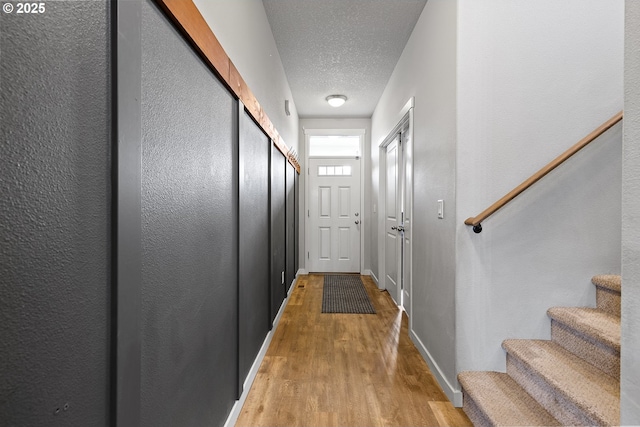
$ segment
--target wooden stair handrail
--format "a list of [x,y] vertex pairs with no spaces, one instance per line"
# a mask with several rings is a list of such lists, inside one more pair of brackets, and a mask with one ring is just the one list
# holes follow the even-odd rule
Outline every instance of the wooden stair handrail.
[[549,173],[590,143],[596,139],[609,129],[622,120],[623,116],[623,112],[621,111],[600,126],[545,166],[515,188],[478,215],[465,220],[464,224],[473,226],[473,231],[479,234],[482,230],[481,222],[487,218]]

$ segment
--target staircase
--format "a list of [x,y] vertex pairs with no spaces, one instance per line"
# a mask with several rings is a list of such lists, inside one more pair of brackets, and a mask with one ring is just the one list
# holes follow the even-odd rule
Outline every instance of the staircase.
[[592,282],[596,287],[597,308],[557,307],[549,309],[547,313],[551,319],[551,340],[506,339],[501,346],[506,350],[507,372],[462,372],[458,376],[464,395],[463,408],[475,426],[498,426],[619,425],[620,351],[620,312],[621,278],[616,275],[603,275],[593,277]]

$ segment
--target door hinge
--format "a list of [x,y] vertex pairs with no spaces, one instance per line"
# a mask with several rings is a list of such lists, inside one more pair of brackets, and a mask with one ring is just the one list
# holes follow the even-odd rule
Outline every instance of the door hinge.
[[310,210],[308,210],[308,217],[310,217]]
[[308,260],[310,258],[309,253],[308,251]]

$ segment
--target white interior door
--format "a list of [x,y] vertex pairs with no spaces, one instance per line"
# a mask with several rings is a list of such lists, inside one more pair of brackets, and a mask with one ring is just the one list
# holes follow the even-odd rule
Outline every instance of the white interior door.
[[413,146],[412,142],[413,112],[413,100],[410,100],[405,107],[406,112],[402,119],[380,146],[380,199],[382,224],[379,223],[379,241],[381,246],[379,264],[381,275],[380,286],[387,290],[397,304],[403,308],[409,317],[409,324],[411,328],[412,298],[412,248],[413,184]]
[[403,201],[401,209],[402,213],[401,223],[402,227],[402,236],[403,240],[401,261],[402,269],[402,305],[411,320],[411,296],[412,248],[411,240],[412,232],[412,169],[412,146],[411,135],[407,126],[401,134],[402,170],[401,174],[403,178],[401,182],[403,198]]
[[401,177],[399,167],[401,164],[400,137],[399,135],[386,147],[385,154],[386,158],[385,183],[385,279],[384,286],[397,304],[402,305],[401,278],[401,247],[402,239],[398,229],[401,224],[401,207],[402,203],[401,199],[402,193],[399,189],[399,178]]
[[360,239],[362,216],[360,210],[361,185],[360,180],[360,159],[315,159],[309,159],[309,208],[307,213],[310,224],[310,235],[308,241],[308,249],[309,272],[360,272]]

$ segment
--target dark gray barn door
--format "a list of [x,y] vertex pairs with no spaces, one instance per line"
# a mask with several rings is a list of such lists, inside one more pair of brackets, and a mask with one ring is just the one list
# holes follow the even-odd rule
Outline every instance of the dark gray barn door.
[[283,154],[272,143],[271,148],[271,180],[270,184],[271,216],[271,311],[270,315],[272,323],[275,318],[281,305],[285,298],[285,273],[286,233],[285,192],[286,185],[285,178],[285,168],[286,160]]
[[240,114],[239,151],[239,329],[239,377],[240,391],[254,361],[270,328],[270,250],[269,229],[270,225],[269,184],[269,158],[271,142],[268,138],[243,109]]
[[142,182],[141,391],[141,426],[210,426],[223,424],[237,397],[238,362],[237,273],[237,208],[238,198],[236,137],[237,103],[234,99],[154,4],[148,0],[143,2],[142,15]]

